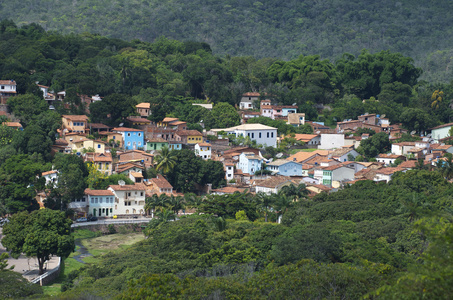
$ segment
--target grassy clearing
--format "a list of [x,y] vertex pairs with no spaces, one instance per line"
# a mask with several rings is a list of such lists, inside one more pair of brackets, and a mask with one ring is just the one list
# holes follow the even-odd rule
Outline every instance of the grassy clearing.
[[[100,232],[94,232],[83,229],[79,229],[74,232],[75,239],[80,239],[82,244],[84,245],[93,256],[88,256],[82,259],[87,264],[96,263],[99,256],[118,249],[125,249],[137,242],[145,239],[143,233],[122,233],[100,236]],[[58,296],[61,292],[61,286],[68,274],[75,270],[77,270],[84,266],[84,264],[76,261],[73,257],[80,254],[79,247],[76,247],[76,252],[71,253],[68,258],[64,259],[60,276],[57,279],[52,285],[46,286],[43,287],[44,297]]]
[[295,153],[302,152],[313,152],[319,149],[314,148],[312,149],[291,149],[290,151],[290,155],[294,155]]

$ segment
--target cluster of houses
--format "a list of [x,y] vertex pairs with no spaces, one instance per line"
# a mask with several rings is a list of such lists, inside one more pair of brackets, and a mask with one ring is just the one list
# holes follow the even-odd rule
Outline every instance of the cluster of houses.
[[[270,100],[260,100],[260,93],[245,93],[241,99],[238,112],[242,119],[242,124],[234,127],[212,129],[208,132],[187,129],[187,123],[175,118],[167,117],[155,124],[147,119],[152,113],[151,103],[141,103],[136,106],[137,115],[126,118],[122,126],[113,128],[100,123],[91,123],[86,115],[63,115],[59,136],[52,148],[53,153],[77,154],[105,175],[124,174],[135,183],[130,186],[121,181],[105,190],[86,189],[84,197],[73,201],[69,206],[81,215],[91,215],[99,217],[119,216],[130,217],[144,214],[145,198],[155,194],[173,196],[178,195],[169,182],[161,175],[151,179],[144,179],[143,172],[154,164],[154,155],[165,146],[173,150],[190,149],[202,159],[218,161],[223,164],[227,186],[212,190],[207,187],[207,193],[224,194],[244,191],[274,193],[287,185],[304,183],[312,194],[332,191],[360,180],[389,181],[394,173],[419,167],[419,159],[429,168],[442,160],[445,153],[453,153],[453,146],[445,145],[452,123],[433,128],[431,135],[416,142],[392,143],[391,153],[378,155],[375,162],[356,162],[355,158],[360,154],[356,150],[362,140],[369,138],[368,134],[356,135],[360,129],[365,128],[378,132],[386,132],[392,141],[407,132],[397,124],[391,124],[385,117],[374,114],[364,114],[357,119],[338,122],[336,128],[330,128],[321,123],[305,121],[305,114],[297,112],[297,106],[273,105]],[[225,134],[237,137],[247,137],[264,147],[276,147],[282,138],[277,135],[277,128],[259,124],[248,124],[246,120],[260,116],[282,120],[294,126],[308,124],[313,128],[314,134],[296,134],[293,138],[304,143],[303,147],[311,151],[300,151],[286,158],[265,159],[259,149],[250,147],[231,147]],[[16,82],[3,79],[0,83],[0,94],[2,105],[6,105],[6,99],[16,93]],[[64,99],[64,92],[54,94],[48,91],[48,87],[39,85],[48,104]],[[41,174],[49,184],[58,182],[58,169]],[[20,129],[20,122],[6,122],[5,125]],[[88,103],[103,100],[98,96],[85,98]],[[194,104],[211,110],[213,104]],[[217,140],[208,140],[209,135],[218,135]],[[39,193],[39,201],[45,200],[45,193]]]

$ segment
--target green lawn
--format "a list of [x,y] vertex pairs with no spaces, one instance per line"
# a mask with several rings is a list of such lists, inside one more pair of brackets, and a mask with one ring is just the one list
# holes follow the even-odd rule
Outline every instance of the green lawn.
[[[74,235],[75,239],[80,239],[82,244],[84,245],[93,256],[88,256],[82,259],[87,264],[95,263],[98,257],[108,252],[129,247],[135,243],[144,239],[143,233],[122,233],[100,236],[100,232],[94,232],[84,229],[80,230],[75,230]],[[43,287],[44,297],[58,296],[61,292],[61,286],[67,275],[73,271],[81,268],[84,264],[77,261],[72,257],[81,254],[77,251],[79,247],[76,247],[75,252],[71,253],[69,257],[63,260],[62,269],[60,275],[55,282],[51,285]]]

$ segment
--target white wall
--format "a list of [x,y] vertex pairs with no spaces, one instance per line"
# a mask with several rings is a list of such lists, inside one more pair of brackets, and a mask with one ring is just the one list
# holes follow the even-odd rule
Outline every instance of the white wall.
[[345,145],[345,143],[344,134],[321,134],[321,143],[318,147],[318,149],[332,149],[339,148]]

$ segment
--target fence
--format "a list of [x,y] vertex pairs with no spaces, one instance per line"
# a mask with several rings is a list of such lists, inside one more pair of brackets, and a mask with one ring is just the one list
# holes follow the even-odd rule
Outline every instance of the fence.
[[58,264],[57,267],[47,272],[32,280],[31,282],[35,284],[39,283],[41,286],[44,285],[45,285],[53,281],[59,276],[61,268],[61,259],[59,256],[58,260]]

